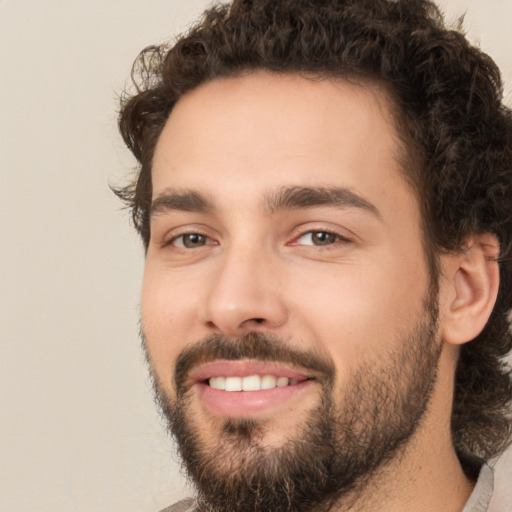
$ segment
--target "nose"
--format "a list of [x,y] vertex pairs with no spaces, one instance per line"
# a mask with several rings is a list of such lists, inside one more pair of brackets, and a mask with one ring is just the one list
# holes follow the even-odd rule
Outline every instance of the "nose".
[[203,317],[207,327],[215,333],[233,337],[241,336],[250,331],[274,331],[286,323],[288,312],[285,303],[283,288],[280,284],[279,268],[272,260],[271,256],[263,251],[239,250],[234,248],[221,256],[216,265],[216,271],[212,278],[204,306]]

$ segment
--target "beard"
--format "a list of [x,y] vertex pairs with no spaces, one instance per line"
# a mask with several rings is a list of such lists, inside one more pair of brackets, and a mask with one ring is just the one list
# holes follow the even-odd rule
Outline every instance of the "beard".
[[[383,466],[399,457],[424,417],[435,382],[441,345],[436,336],[437,308],[433,293],[425,301],[422,318],[411,332],[402,335],[394,351],[367,358],[343,384],[342,393],[335,397],[336,374],[332,360],[323,354],[292,349],[281,339],[260,333],[252,332],[237,340],[215,335],[183,351],[177,359],[174,376],[175,397],[169,397],[154,374],[153,378],[156,397],[176,443],[185,469],[196,489],[198,509],[203,512],[326,512],[343,503],[348,508],[355,503]],[[218,359],[236,360],[249,359],[289,363],[322,376],[315,379],[319,385],[320,398],[314,408],[301,417],[288,439],[279,446],[272,447],[265,443],[265,433],[272,428],[271,419],[237,418],[198,420],[192,412],[192,393],[187,384],[187,374],[196,365]]]

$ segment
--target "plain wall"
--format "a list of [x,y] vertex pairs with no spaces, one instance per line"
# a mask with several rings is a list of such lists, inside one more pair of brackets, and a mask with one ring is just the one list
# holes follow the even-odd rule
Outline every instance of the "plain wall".
[[[0,169],[1,175],[0,198],[1,240],[0,263],[1,316],[0,383],[0,510],[8,512],[113,512],[155,512],[184,495],[184,479],[179,475],[174,453],[152,401],[152,393],[138,339],[138,297],[144,253],[125,213],[107,185],[124,181],[134,164],[116,132],[117,95],[127,80],[133,59],[144,46],[169,39],[174,33],[184,30],[209,2],[202,0],[0,0]],[[466,23],[471,38],[496,58],[508,85],[508,103],[512,104],[511,0],[444,0],[450,20],[467,10]]]

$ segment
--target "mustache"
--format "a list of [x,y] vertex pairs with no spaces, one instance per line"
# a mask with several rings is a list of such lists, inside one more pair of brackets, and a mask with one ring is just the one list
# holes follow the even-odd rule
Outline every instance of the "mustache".
[[176,360],[174,376],[176,389],[179,396],[185,391],[188,375],[193,368],[199,365],[221,359],[233,361],[247,359],[285,363],[293,365],[320,375],[320,379],[333,382],[335,373],[334,362],[328,356],[320,355],[318,351],[294,349],[290,348],[283,339],[275,336],[258,332],[251,332],[239,338],[232,338],[220,335],[213,335],[183,350]]

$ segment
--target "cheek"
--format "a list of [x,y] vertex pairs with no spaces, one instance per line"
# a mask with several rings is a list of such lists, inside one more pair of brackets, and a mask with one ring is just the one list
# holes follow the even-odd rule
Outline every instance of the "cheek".
[[422,261],[397,262],[392,255],[384,255],[368,265],[354,265],[334,268],[320,276],[312,272],[303,274],[296,282],[290,294],[294,299],[293,309],[302,312],[301,338],[315,340],[317,344],[331,356],[341,378],[380,353],[383,357],[392,349],[397,346],[404,334],[414,328],[423,313],[423,304],[428,281]]
[[159,270],[150,264],[146,264],[141,293],[141,320],[147,349],[153,369],[161,379],[165,380],[164,375],[172,373],[175,361],[179,354],[186,344],[186,340],[194,333],[195,325],[193,313],[197,308],[197,300],[195,296],[190,290],[190,286],[182,280],[173,278],[168,272]]

